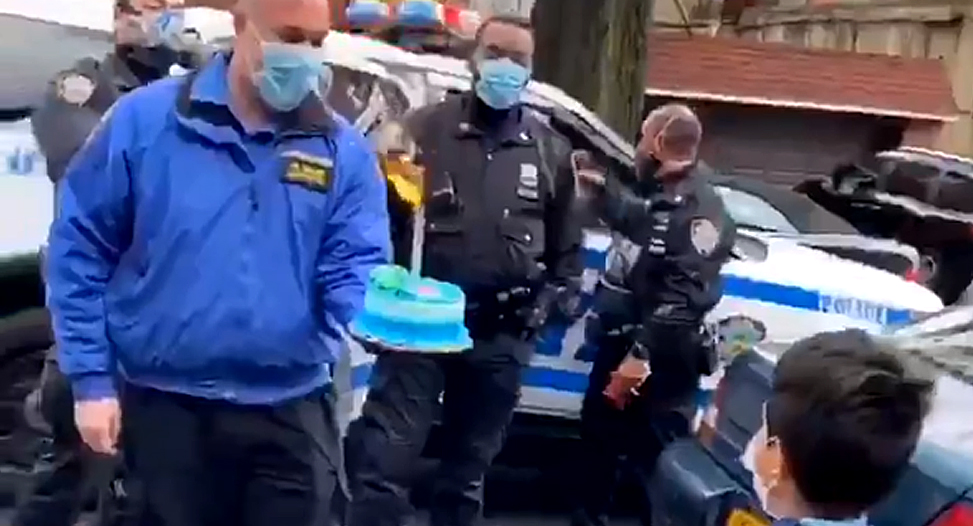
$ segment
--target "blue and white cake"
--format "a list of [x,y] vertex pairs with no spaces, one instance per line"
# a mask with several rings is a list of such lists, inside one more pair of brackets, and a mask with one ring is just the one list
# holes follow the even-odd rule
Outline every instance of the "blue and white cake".
[[471,347],[472,342],[465,324],[465,294],[458,286],[428,278],[418,277],[403,267],[392,265],[383,265],[374,269],[371,273],[363,310],[352,323],[350,329],[353,337],[368,346],[377,346],[383,350],[423,353],[448,353],[461,352]]

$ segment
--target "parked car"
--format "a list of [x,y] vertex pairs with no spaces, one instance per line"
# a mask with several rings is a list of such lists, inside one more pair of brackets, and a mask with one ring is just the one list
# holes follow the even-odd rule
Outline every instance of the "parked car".
[[892,239],[877,238],[863,235],[847,221],[833,214],[802,194],[755,178],[718,175],[714,173],[710,178],[723,199],[729,213],[739,228],[766,232],[778,239],[786,239],[839,256],[889,271],[912,281],[921,281],[919,253],[915,248]]
[[865,235],[897,239],[917,248],[924,257],[924,271],[928,276],[928,285],[948,304],[954,303],[973,280],[973,160],[920,148],[903,147],[896,150],[881,152],[862,162],[838,166],[827,180],[804,181],[796,188],[822,206],[847,220]]
[[[947,309],[890,332],[886,335],[902,352],[927,364],[938,376],[932,413],[928,417],[919,447],[903,480],[888,498],[867,513],[870,526],[973,526],[973,419],[968,418],[968,407],[973,391],[973,307],[957,307]],[[673,444],[662,455],[653,485],[654,508],[659,526],[756,526],[769,524],[753,493],[751,474],[739,460],[748,442],[761,425],[761,409],[770,392],[773,371],[777,356],[758,348],[739,354],[726,369],[698,438]]]

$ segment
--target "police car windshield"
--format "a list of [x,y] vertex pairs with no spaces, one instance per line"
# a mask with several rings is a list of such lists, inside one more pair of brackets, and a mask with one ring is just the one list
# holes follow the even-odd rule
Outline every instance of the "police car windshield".
[[723,186],[715,186],[717,191],[723,199],[727,212],[739,227],[773,232],[795,234],[800,232],[790,223],[785,215],[767,202],[752,194]]

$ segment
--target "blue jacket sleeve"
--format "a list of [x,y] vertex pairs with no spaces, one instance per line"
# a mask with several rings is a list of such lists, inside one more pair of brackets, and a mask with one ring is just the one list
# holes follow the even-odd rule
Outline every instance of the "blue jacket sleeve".
[[362,306],[369,274],[376,266],[388,263],[390,256],[390,230],[387,206],[387,189],[375,155],[361,136],[342,146],[350,149],[347,156],[348,161],[337,166],[338,174],[335,185],[336,202],[318,257],[316,283],[325,314],[333,318],[344,329]]
[[58,199],[58,213],[50,231],[46,272],[55,339],[59,350],[59,366],[72,383],[75,397],[80,400],[115,397],[112,350],[107,337],[104,298],[106,288],[121,255],[130,241],[133,217],[130,195],[129,153],[133,127],[123,100],[108,112],[70,163],[59,186]]

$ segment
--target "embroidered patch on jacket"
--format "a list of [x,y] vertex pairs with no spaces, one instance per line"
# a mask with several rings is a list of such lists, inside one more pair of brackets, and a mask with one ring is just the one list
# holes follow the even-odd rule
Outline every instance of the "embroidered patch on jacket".
[[286,182],[302,186],[312,191],[323,192],[329,191],[333,182],[334,163],[332,159],[310,155],[297,151],[287,151],[282,155],[288,162],[282,179]]
[[59,99],[72,105],[81,106],[88,102],[94,93],[95,89],[95,82],[90,78],[74,71],[60,75],[55,82],[56,86],[56,92]]
[[705,218],[697,218],[692,221],[691,228],[691,240],[693,245],[697,252],[704,256],[709,256],[715,249],[719,241],[720,231],[713,222]]

